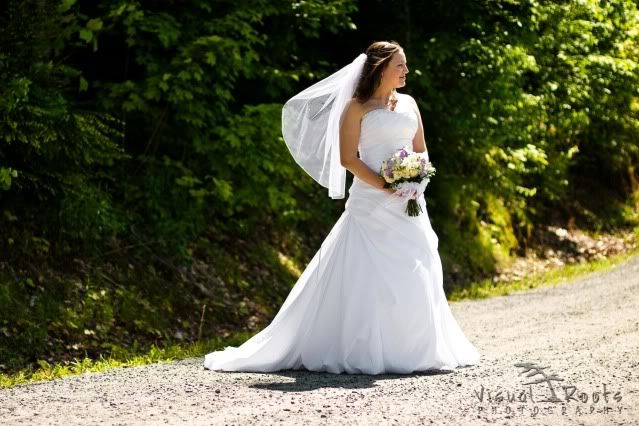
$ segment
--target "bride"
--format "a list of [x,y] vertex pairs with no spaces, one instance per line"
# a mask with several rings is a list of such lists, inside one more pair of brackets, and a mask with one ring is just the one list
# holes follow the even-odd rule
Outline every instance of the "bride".
[[418,105],[410,95],[399,93],[395,89],[405,86],[408,70],[404,50],[395,42],[375,42],[346,67],[303,91],[288,101],[283,108],[282,127],[284,139],[291,153],[300,166],[321,184],[329,188],[329,196],[343,199],[346,169],[354,174],[345,210],[297,281],[272,322],[263,330],[238,347],[230,347],[205,355],[204,366],[211,370],[257,372],[268,372],[290,369],[361,374],[406,373],[429,370],[450,370],[460,366],[479,364],[480,354],[463,333],[452,314],[443,290],[442,266],[438,251],[438,238],[431,226],[423,194],[417,198],[423,213],[415,217],[405,214],[406,199],[384,186],[384,180],[379,173],[381,162],[406,145],[416,152],[427,152]]

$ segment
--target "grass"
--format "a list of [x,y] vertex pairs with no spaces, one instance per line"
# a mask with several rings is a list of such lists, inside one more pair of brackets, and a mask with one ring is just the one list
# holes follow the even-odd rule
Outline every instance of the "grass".
[[251,337],[251,333],[245,332],[238,332],[227,338],[216,338],[204,341],[187,344],[176,344],[161,348],[154,345],[146,353],[136,354],[119,352],[116,356],[94,360],[87,357],[81,360],[75,360],[71,362],[58,363],[53,365],[43,360],[38,361],[39,367],[36,369],[26,369],[14,374],[6,374],[0,373],[0,388],[7,388],[17,385],[49,380],[90,372],[100,372],[114,368],[139,366],[162,362],[169,362],[181,359],[202,356],[212,351],[228,346],[237,346]]
[[[94,360],[89,358],[51,365],[43,360],[39,360],[39,369],[26,369],[11,375],[0,373],[0,388],[76,375],[88,372],[99,372],[118,367],[129,367],[146,365],[161,362],[169,362],[186,358],[202,356],[212,351],[228,346],[238,346],[249,338],[252,334],[245,332],[238,332],[227,338],[216,338],[205,341],[186,344],[177,344],[161,348],[154,346],[144,354],[136,354],[121,352],[116,356]],[[631,257],[639,253],[639,248],[614,256],[581,264],[570,265],[528,277],[520,281],[510,282],[494,283],[489,279],[474,283],[463,289],[455,289],[446,297],[450,301],[456,301],[466,299],[479,299],[508,294],[517,291],[546,286],[556,286],[592,272],[607,270],[627,260]]]
[[553,287],[573,280],[577,278],[594,272],[607,270],[627,260],[635,255],[639,255],[639,246],[636,249],[613,256],[584,263],[568,265],[555,269],[530,276],[518,281],[503,282],[495,283],[490,279],[486,279],[472,284],[462,289],[453,289],[447,297],[449,301],[457,301],[467,299],[480,299],[503,295],[507,295],[513,292],[525,290],[540,287]]

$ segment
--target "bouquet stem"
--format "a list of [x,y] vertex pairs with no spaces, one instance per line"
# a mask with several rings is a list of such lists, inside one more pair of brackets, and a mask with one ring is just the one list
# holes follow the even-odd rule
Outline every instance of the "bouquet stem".
[[406,210],[405,212],[410,216],[415,217],[413,216],[418,216],[422,211],[421,207],[415,199],[410,199],[407,204]]

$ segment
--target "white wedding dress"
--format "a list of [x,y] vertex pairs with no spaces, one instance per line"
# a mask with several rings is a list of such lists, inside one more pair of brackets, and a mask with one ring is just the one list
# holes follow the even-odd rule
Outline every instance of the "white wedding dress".
[[[452,314],[443,290],[442,266],[438,251],[438,238],[431,226],[424,197],[418,199],[423,211],[419,216],[411,217],[405,213],[406,200],[371,186],[355,176],[344,211],[296,283],[274,319],[267,327],[238,347],[230,347],[205,355],[204,367],[212,370],[266,372],[290,369],[368,374],[401,373],[430,370],[450,370],[459,366],[479,364],[480,354],[463,333]],[[395,111],[376,109],[369,112],[362,118],[359,148],[360,158],[374,171],[379,171],[381,162],[402,146],[411,145],[418,126],[417,118],[406,95],[399,94],[400,98]]]

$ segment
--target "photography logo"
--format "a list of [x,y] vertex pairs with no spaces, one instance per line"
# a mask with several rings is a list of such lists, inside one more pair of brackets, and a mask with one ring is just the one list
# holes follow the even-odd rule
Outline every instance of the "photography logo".
[[547,372],[550,367],[527,362],[513,364],[520,370],[519,375],[527,379],[522,383],[523,387],[515,389],[506,389],[498,386],[496,389],[485,387],[482,383],[479,388],[473,390],[472,397],[477,402],[475,406],[463,408],[463,415],[475,415],[481,417],[494,415],[509,418],[516,416],[532,416],[530,417],[557,415],[565,416],[604,415],[620,413],[627,408],[622,405],[623,396],[621,391],[606,383],[597,384],[591,389],[583,389],[567,382],[556,374]]

